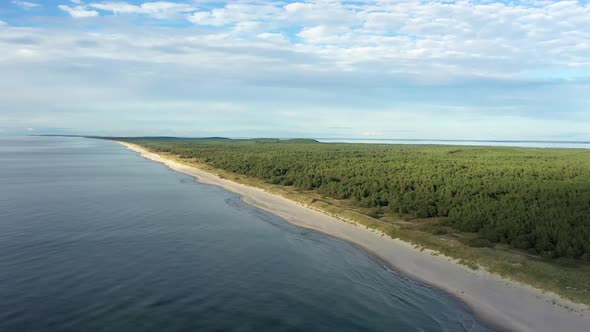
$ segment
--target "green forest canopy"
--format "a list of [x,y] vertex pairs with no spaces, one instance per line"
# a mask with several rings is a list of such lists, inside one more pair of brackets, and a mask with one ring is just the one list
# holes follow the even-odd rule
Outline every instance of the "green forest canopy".
[[391,213],[422,218],[438,217],[446,224],[460,231],[475,232],[489,241],[508,244],[515,248],[537,252],[548,257],[570,257],[590,260],[590,151],[581,149],[547,149],[457,146],[320,143],[313,140],[282,140],[160,139],[124,139],[154,150],[176,154],[184,158],[193,158],[217,168],[261,179],[271,183],[316,191],[324,196],[340,199],[350,199],[361,207],[384,207]]

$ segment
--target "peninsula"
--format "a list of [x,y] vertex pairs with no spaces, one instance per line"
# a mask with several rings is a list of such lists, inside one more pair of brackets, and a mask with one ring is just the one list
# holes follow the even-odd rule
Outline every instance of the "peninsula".
[[[502,330],[529,331],[587,331],[590,327],[587,292],[588,268],[582,257],[561,258],[557,256],[544,258],[542,253],[519,249],[509,244],[495,243],[480,236],[478,232],[462,231],[442,217],[419,215],[388,210],[382,206],[378,207],[337,199],[293,183],[281,185],[277,179],[267,180],[218,166],[226,162],[243,157],[245,152],[260,149],[273,152],[270,158],[280,159],[295,149],[305,158],[314,153],[313,148],[326,151],[343,149],[342,145],[321,144],[311,141],[280,142],[269,140],[238,142],[216,139],[210,140],[148,139],[119,139],[121,143],[145,157],[164,164],[177,171],[194,176],[201,182],[218,186],[240,194],[245,202],[271,212],[296,225],[317,230],[351,242],[381,259],[386,266],[411,278],[442,289],[464,301],[483,320]],[[530,159],[534,156],[551,166],[550,153],[567,155],[572,169],[563,168],[564,177],[588,176],[587,169],[570,162],[590,157],[587,151],[568,151],[552,152],[521,149],[503,149],[479,148],[478,155],[484,150],[491,150],[492,158]],[[422,148],[423,149],[440,149],[454,158],[464,153],[462,147]],[[264,163],[251,154],[243,161],[253,167]],[[348,161],[353,171],[354,148],[349,147],[353,153]],[[290,169],[277,171],[277,177],[287,174]],[[566,287],[560,287],[563,280],[570,284]],[[409,155],[415,148],[404,148]],[[333,151],[325,158],[334,158]],[[436,159],[438,155],[430,153],[430,157]],[[205,158],[198,153],[210,154]],[[533,167],[530,172],[540,172]],[[369,147],[370,154],[376,152]],[[512,213],[520,212],[512,208]],[[551,278],[560,282],[550,282]]]

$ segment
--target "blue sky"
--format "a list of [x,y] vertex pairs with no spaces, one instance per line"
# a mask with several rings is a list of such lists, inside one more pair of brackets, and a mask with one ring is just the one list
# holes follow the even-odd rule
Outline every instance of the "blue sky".
[[196,1],[0,0],[0,134],[63,133],[109,135],[159,135],[257,137],[321,137],[566,140],[590,140],[590,6],[587,1],[421,1],[415,0],[317,1]]

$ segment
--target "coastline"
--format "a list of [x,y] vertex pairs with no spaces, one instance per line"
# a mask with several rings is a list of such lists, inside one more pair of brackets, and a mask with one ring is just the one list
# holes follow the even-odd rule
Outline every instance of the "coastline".
[[462,300],[475,314],[479,319],[500,330],[521,331],[590,331],[590,314],[586,306],[561,299],[556,295],[505,279],[482,270],[472,270],[450,258],[428,250],[417,249],[412,245],[379,232],[351,222],[347,222],[283,197],[269,193],[259,188],[248,186],[224,179],[195,167],[185,165],[163,157],[135,145],[124,142],[118,142],[138,153],[145,158],[162,163],[174,170],[197,178],[200,182],[218,186],[241,195],[244,202],[270,212],[297,226],[313,229],[346,240],[363,249],[401,274],[442,290]]

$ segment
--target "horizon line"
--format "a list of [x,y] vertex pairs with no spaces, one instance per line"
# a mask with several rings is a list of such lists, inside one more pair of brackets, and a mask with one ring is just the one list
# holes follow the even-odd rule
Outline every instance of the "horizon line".
[[112,136],[102,135],[59,134],[37,134],[35,135],[5,135],[8,136],[41,136],[74,137],[117,138],[152,138],[205,139],[210,138],[241,139],[277,139],[281,140],[296,139],[334,140],[343,140],[390,141],[416,141],[420,142],[425,141],[454,142],[483,142],[506,143],[560,143],[583,144],[590,144],[590,141],[555,140],[528,140],[506,139],[443,139],[421,138],[364,138],[360,137],[356,138],[350,137],[275,137],[253,136],[185,136],[163,135],[156,135],[120,136],[116,135]]

